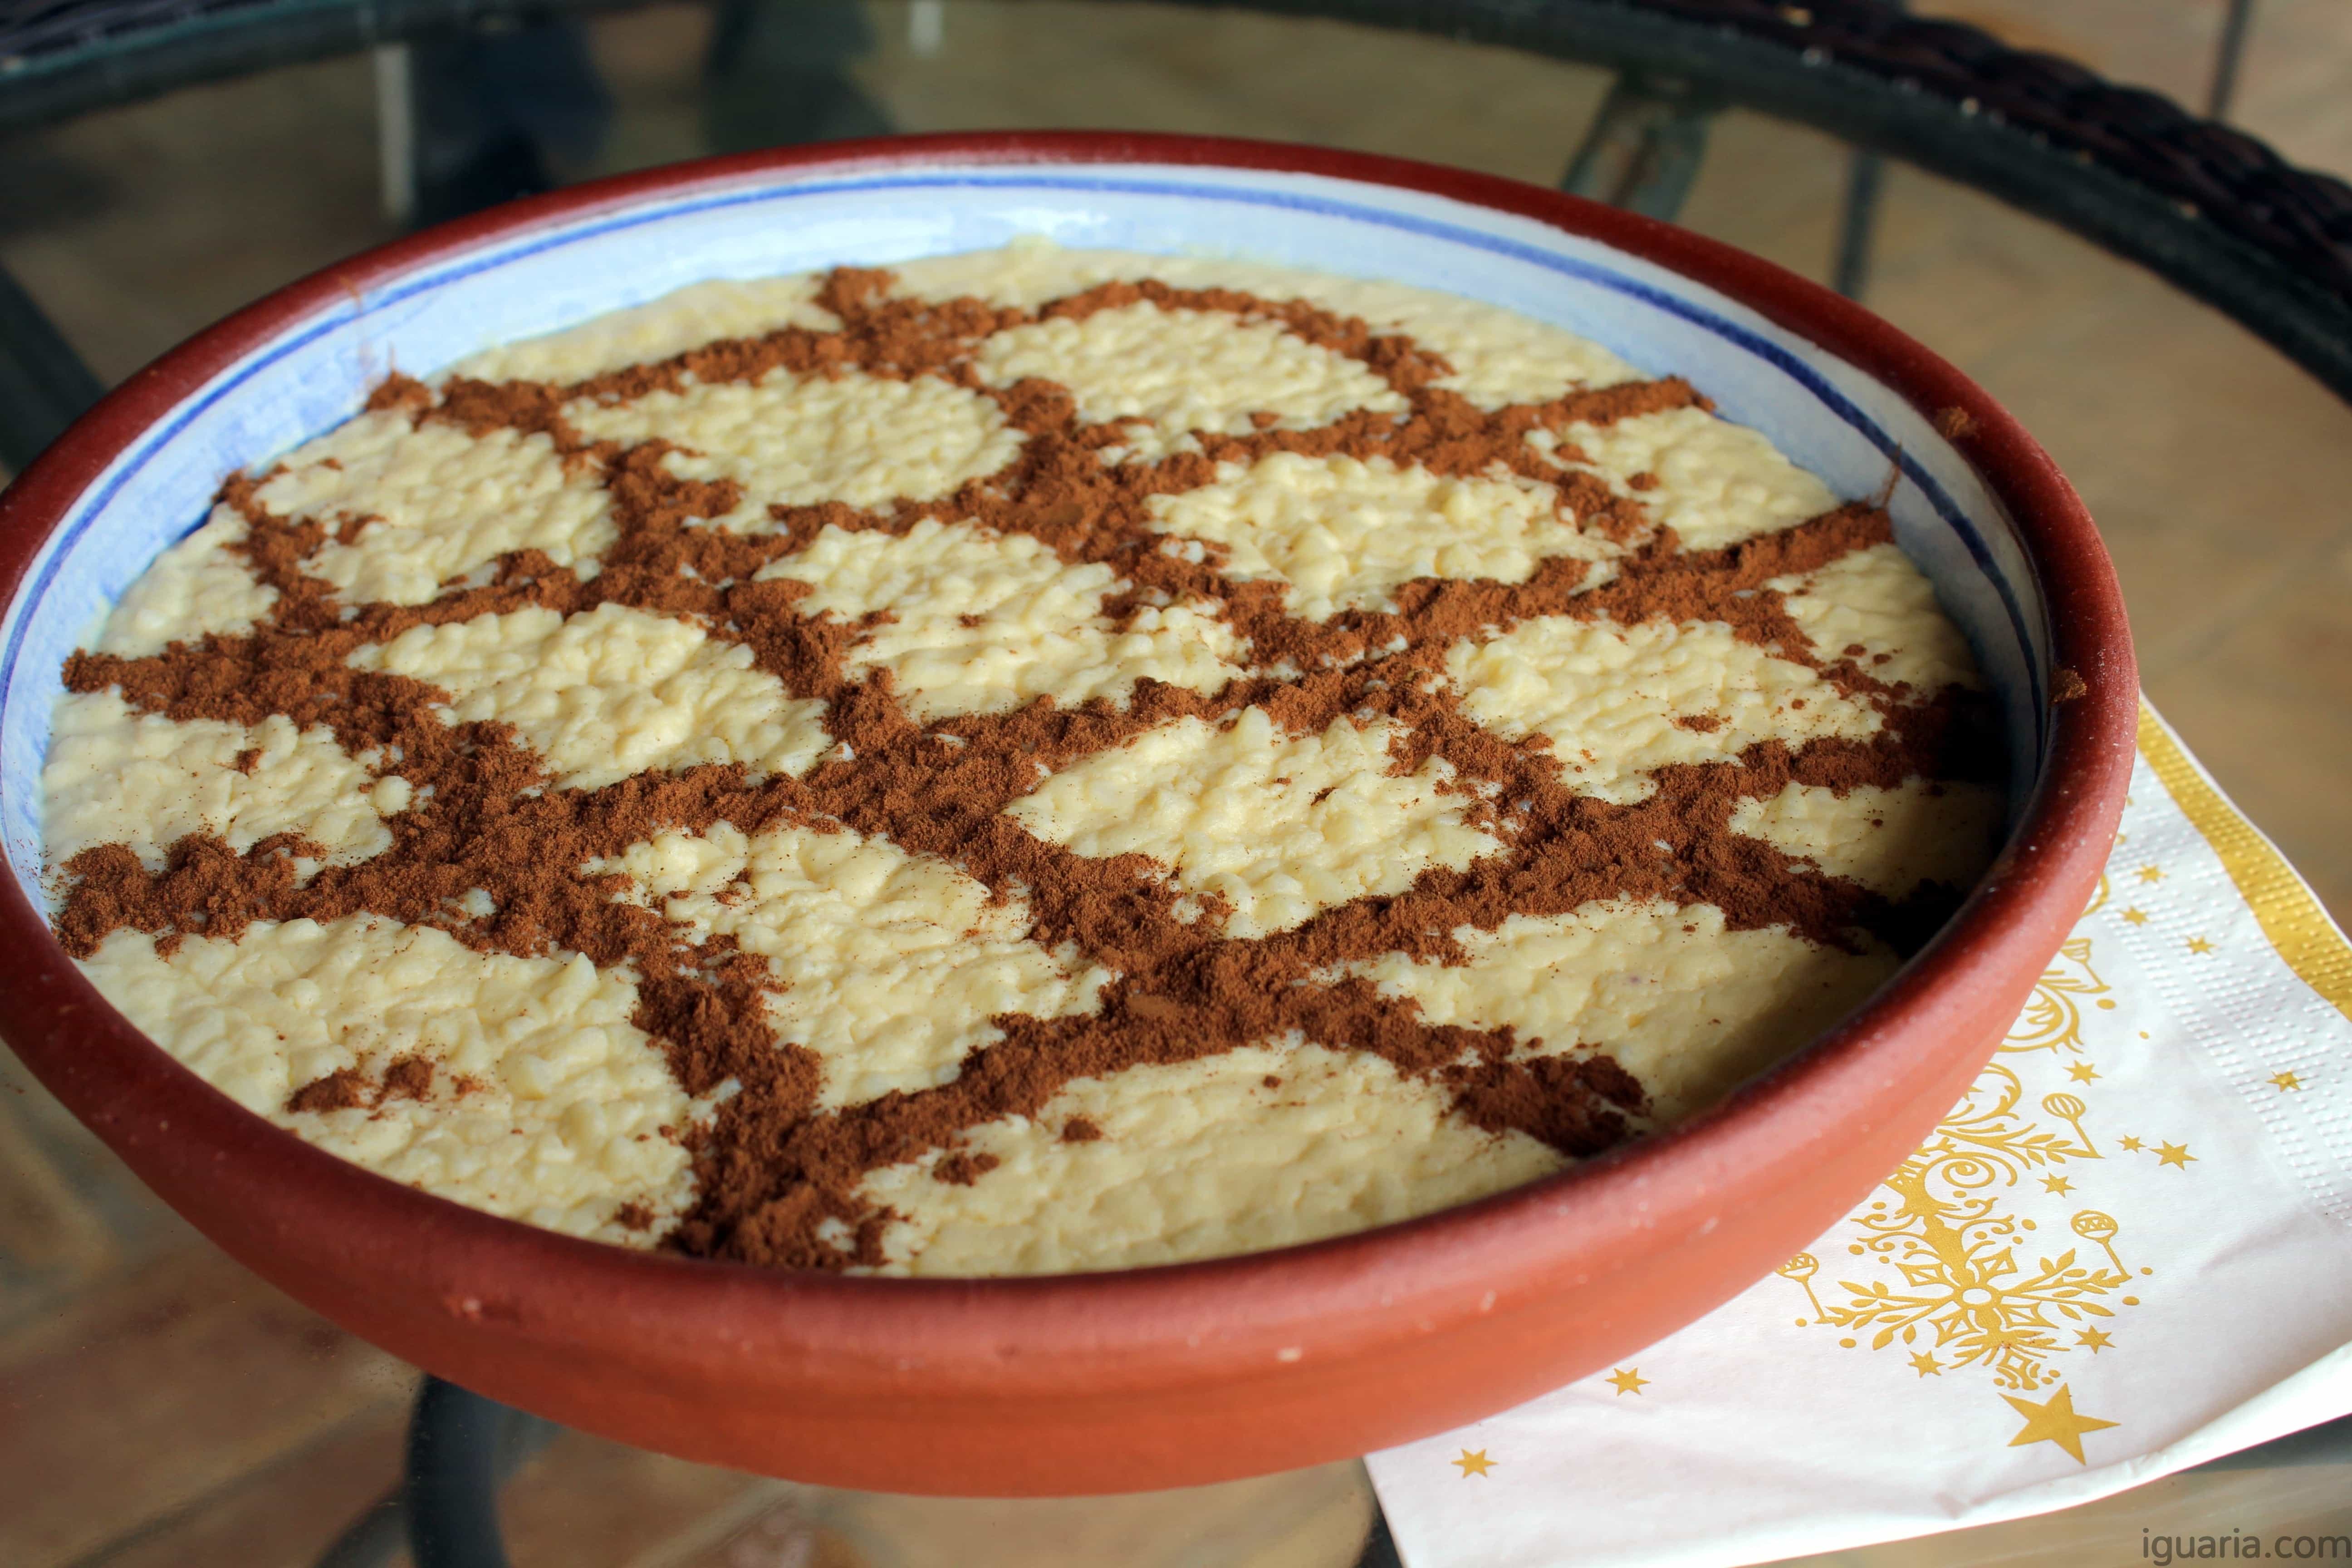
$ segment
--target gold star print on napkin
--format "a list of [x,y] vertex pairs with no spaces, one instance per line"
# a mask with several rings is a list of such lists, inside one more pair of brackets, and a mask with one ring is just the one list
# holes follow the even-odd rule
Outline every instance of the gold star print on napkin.
[[2352,951],[2274,849],[2242,819],[2152,712],[2144,710],[2134,783],[2106,876],[1996,1056],[1932,1136],[1840,1224],[1726,1307],[1620,1366],[1465,1429],[1372,1457],[1373,1479],[1408,1568],[1719,1568],[1852,1547],[2067,1507],[2352,1411]]

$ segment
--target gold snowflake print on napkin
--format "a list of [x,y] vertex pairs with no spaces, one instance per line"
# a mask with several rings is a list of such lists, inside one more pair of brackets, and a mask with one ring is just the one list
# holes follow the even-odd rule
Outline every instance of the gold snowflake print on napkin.
[[2130,1041],[2094,1042],[2097,1018],[2117,1005],[2094,963],[2095,921],[2107,904],[2110,888],[2106,879],[2036,986],[2016,1026],[1959,1105],[1847,1223],[1844,1268],[1801,1253],[1777,1271],[1803,1289],[1809,1312],[1798,1326],[1838,1331],[1842,1347],[1898,1352],[1914,1379],[1981,1373],[2016,1406],[2018,1395],[2057,1390],[2034,1409],[2073,1407],[2057,1363],[2069,1355],[2095,1355],[2116,1345],[2113,1320],[2140,1299],[2126,1292],[2139,1276],[2125,1259],[2123,1218],[2084,1201],[2100,1187],[2095,1173],[2127,1142],[2112,1138],[2104,1149],[2095,1130],[2101,1074],[2093,1052],[2127,1055]]

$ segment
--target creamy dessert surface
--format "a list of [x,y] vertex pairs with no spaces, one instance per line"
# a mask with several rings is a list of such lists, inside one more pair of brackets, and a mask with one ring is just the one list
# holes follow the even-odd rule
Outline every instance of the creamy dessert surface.
[[1678,378],[1652,379],[1591,342],[1493,306],[1409,288],[1248,263],[1020,246],[873,271],[700,285],[551,337],[490,349],[427,384],[394,376],[351,422],[225,488],[208,520],[142,576],[67,671],[44,783],[57,931],[102,992],[163,1047],[248,1108],[370,1169],[482,1209],[588,1237],[789,1267],[958,1275],[1122,1268],[1282,1246],[1422,1215],[1537,1179],[1706,1108],[1866,999],[1955,908],[1998,842],[2000,762],[1969,650],[1872,504],[1839,499]]

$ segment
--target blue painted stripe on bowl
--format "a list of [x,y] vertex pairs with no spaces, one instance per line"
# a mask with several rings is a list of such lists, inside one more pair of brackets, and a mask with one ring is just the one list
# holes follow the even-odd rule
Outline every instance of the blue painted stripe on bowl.
[[[1463,226],[1319,195],[1173,179],[1157,180],[1010,170],[920,173],[815,181],[654,202],[433,268],[373,295],[325,313],[263,348],[152,427],[76,507],[14,606],[5,654],[0,652],[0,727],[4,727],[33,606],[44,597],[79,541],[124,486],[188,426],[256,375],[299,350],[369,314],[540,254],[622,231],[711,210],[866,192],[968,188],[1094,193],[1175,198],[1294,210],[1419,235],[1517,260],[1616,292],[1689,321],[1776,369],[1809,392],[1827,411],[1889,458],[1962,544],[2003,605],[2021,650],[2033,646],[2024,607],[1973,522],[1933,477],[1874,420],[1800,358],[1748,329],[1696,303],[1608,268]],[[2041,675],[2030,658],[2023,661],[2034,716],[2045,712]],[[202,524],[201,512],[180,537]]]

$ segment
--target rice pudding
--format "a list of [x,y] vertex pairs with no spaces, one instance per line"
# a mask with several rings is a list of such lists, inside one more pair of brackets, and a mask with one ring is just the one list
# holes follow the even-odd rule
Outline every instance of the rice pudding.
[[1276,1247],[1395,1221],[1527,1183],[1703,1109],[1858,1005],[1948,916],[1997,844],[2001,760],[1970,652],[1872,503],[1838,498],[1678,378],[1654,379],[1566,331],[1470,300],[1266,266],[1019,246],[873,270],[699,286],[553,336],[488,350],[426,384],[394,374],[349,423],[223,488],[210,518],[141,577],[68,669],[43,785],[58,935],[106,996],[169,1052],[238,1101],[340,1156],[457,1202],[579,1236],[778,1266],[961,1276],[1123,1268]]

